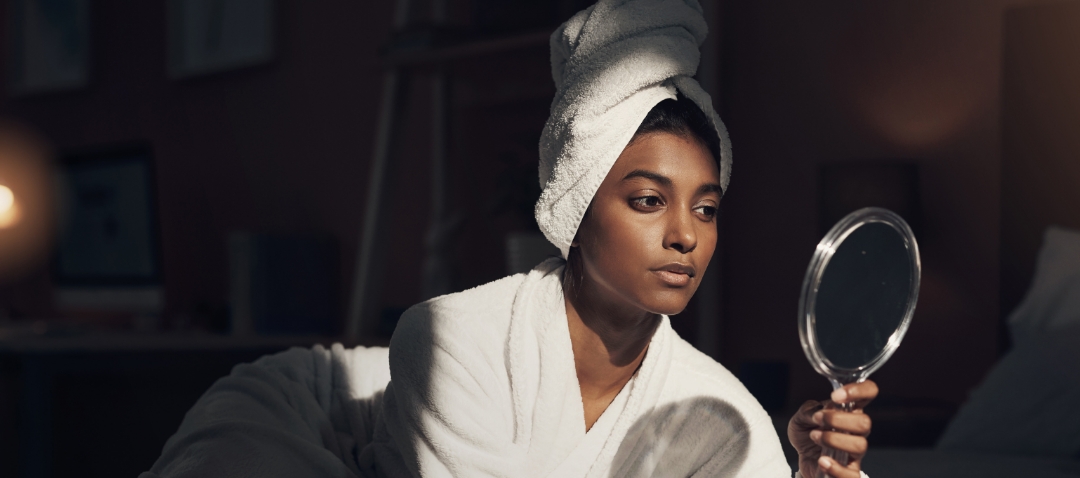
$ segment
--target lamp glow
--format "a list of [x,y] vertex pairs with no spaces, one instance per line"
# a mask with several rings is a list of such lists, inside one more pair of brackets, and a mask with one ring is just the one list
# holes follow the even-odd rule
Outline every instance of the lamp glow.
[[18,208],[16,204],[14,195],[10,188],[4,185],[0,185],[0,228],[7,228],[17,224],[19,217]]
[[0,185],[0,215],[6,212],[13,207],[14,203],[14,195],[8,186]]

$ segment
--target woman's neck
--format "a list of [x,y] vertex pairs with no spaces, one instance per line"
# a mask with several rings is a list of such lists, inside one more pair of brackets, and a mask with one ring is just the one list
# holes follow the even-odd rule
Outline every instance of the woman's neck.
[[660,321],[660,316],[629,305],[604,293],[599,285],[583,278],[574,284],[564,282],[566,311],[575,363],[585,413],[586,431],[591,427],[639,367],[645,356],[650,340]]

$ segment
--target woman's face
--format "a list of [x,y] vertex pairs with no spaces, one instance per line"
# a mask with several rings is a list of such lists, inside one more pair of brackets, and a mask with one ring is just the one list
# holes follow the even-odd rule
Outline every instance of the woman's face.
[[580,227],[575,241],[583,271],[591,287],[611,300],[653,313],[672,315],[682,311],[696,290],[714,252],[717,240],[716,216],[721,197],[720,178],[716,162],[707,147],[694,137],[663,133],[650,133],[637,138],[623,151],[598,190]]

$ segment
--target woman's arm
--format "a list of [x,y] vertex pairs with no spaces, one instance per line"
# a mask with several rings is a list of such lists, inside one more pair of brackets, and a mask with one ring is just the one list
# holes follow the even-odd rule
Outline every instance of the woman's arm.
[[[804,404],[789,422],[788,433],[789,439],[799,454],[799,475],[804,478],[815,478],[819,469],[823,470],[830,476],[838,478],[859,478],[861,474],[861,460],[867,449],[867,436],[871,429],[871,418],[862,411],[878,394],[878,387],[873,381],[848,384],[832,393],[831,400],[823,402],[809,401]],[[845,467],[830,458],[821,456],[822,445],[849,453],[849,462]],[[836,403],[853,403],[851,413],[838,410]]]

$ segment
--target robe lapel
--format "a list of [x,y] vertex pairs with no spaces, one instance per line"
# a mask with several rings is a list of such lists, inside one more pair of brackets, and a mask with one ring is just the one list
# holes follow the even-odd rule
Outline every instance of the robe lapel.
[[625,440],[637,440],[637,436],[627,436],[628,430],[636,423],[639,418],[652,412],[660,402],[670,370],[674,333],[671,329],[668,317],[664,315],[652,338],[644,360],[633,381],[628,383],[629,392],[626,404],[615,423],[602,450],[596,458],[587,476],[594,477],[607,477],[612,469],[617,469],[619,465],[612,462],[618,450]]
[[528,463],[524,464],[522,476],[544,476],[566,457],[585,438],[584,418],[566,315],[561,280],[562,272],[561,261],[552,258],[530,272],[517,291],[513,305],[507,351],[515,421],[515,444],[525,449]]
[[670,366],[673,334],[667,316],[662,317],[640,368],[589,432],[585,434],[583,410],[570,339],[561,280],[562,270],[561,261],[552,259],[532,270],[520,286],[515,296],[506,351],[514,409],[515,445],[525,448],[528,463],[523,466],[523,476],[605,476],[618,449],[629,429],[639,417],[652,411],[658,404]]

